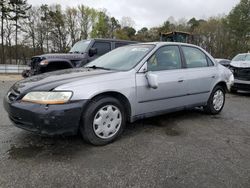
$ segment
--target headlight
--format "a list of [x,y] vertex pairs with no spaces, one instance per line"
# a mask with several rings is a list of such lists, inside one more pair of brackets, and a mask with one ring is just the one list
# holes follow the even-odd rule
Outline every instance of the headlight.
[[234,72],[234,68],[233,67],[229,67],[229,69],[233,74]]
[[46,60],[42,60],[40,63],[40,65],[45,66],[43,65],[48,65],[50,63]]
[[232,85],[233,85],[234,81],[234,75],[232,73],[231,76],[229,78],[229,84]]
[[25,95],[22,99],[22,101],[33,102],[33,103],[46,104],[63,104],[67,102],[68,102],[72,95],[72,92],[68,91],[62,92],[56,91],[48,92],[44,92],[34,91],[36,92],[31,92]]

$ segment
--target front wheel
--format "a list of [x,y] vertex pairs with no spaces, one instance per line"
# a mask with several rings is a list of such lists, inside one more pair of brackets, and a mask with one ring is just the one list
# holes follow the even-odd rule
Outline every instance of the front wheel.
[[104,145],[109,143],[113,141],[120,136],[123,130],[125,125],[126,119],[125,111],[123,106],[117,99],[110,97],[102,97],[92,101],[86,110],[84,114],[82,119],[82,123],[80,126],[80,130],[84,139],[88,142],[94,145]]
[[217,114],[221,112],[224,106],[225,102],[225,91],[222,87],[218,85],[218,86],[215,87],[212,92],[209,98],[206,106],[204,106],[205,113],[206,112],[210,114],[214,114],[213,115]]

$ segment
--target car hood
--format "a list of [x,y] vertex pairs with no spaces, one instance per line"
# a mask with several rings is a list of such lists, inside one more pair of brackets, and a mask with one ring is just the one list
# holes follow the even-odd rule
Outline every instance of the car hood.
[[231,66],[239,68],[250,68],[250,61],[232,61],[230,64]]
[[23,80],[19,81],[13,85],[12,89],[19,93],[24,94],[32,90],[35,91],[33,90],[40,91],[38,90],[47,91],[52,90],[57,87],[61,85],[76,81],[78,81],[87,78],[95,77],[100,75],[112,73],[114,71],[110,71],[98,69],[77,68],[73,69],[69,69],[42,74],[35,76],[30,77]]
[[86,53],[56,53],[52,54],[45,54],[38,56],[33,57],[35,58],[40,57],[42,59],[60,59],[75,60],[82,59],[86,57]]

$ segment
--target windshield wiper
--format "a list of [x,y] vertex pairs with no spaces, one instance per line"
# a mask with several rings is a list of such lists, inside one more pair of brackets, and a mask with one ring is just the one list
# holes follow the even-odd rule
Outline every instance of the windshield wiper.
[[99,66],[94,65],[92,66],[86,66],[85,68],[99,69],[107,70],[111,70],[113,69],[103,67],[99,67]]

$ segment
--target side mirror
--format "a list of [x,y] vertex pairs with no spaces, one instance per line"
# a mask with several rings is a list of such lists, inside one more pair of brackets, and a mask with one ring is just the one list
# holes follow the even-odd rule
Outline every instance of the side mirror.
[[158,76],[157,75],[152,73],[152,71],[151,73],[150,71],[146,73],[146,78],[148,82],[150,88],[157,89],[158,87]]
[[92,57],[97,54],[97,48],[90,48],[89,51],[89,56]]

